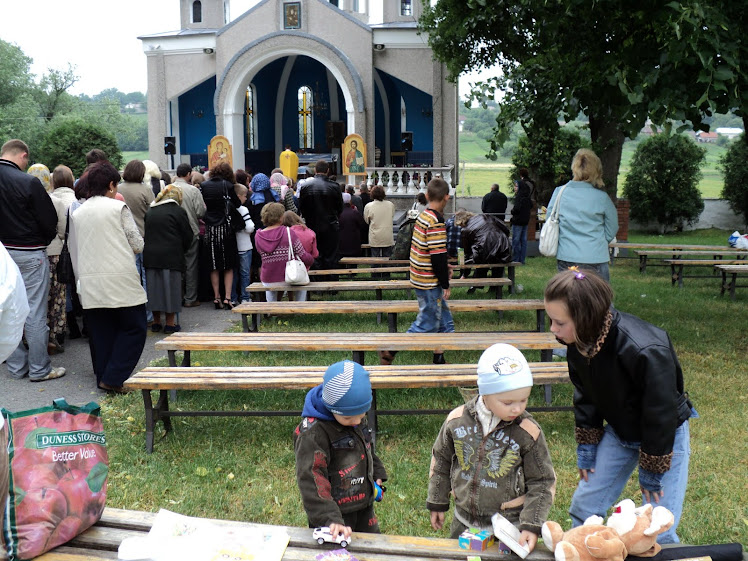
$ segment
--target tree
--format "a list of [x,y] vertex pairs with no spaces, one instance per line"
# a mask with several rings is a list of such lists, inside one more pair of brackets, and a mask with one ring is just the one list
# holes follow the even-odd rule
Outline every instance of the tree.
[[705,207],[698,186],[701,176],[700,166],[705,158],[706,151],[686,136],[680,135],[657,134],[641,142],[635,150],[623,190],[624,196],[629,200],[631,218],[644,223],[655,221],[660,225],[663,232],[670,228],[681,229],[684,222],[692,224],[699,216]]
[[31,92],[33,85],[32,75],[30,73],[30,67],[32,60],[24,54],[22,50],[17,46],[0,39],[0,107],[11,105],[20,97]]
[[86,167],[85,156],[88,151],[95,148],[102,149],[112,164],[119,168],[122,164],[122,156],[114,136],[105,128],[78,118],[69,118],[62,121],[50,129],[42,144],[40,152],[40,159],[51,169],[60,164],[70,167],[75,176],[79,176]]
[[724,182],[721,197],[728,201],[731,209],[737,214],[742,214],[748,227],[748,144],[745,139],[746,133],[742,133],[740,142],[733,142],[720,160],[720,168],[724,178]]
[[699,42],[686,49],[678,46],[681,39],[677,22],[687,8],[676,2],[653,3],[640,0],[624,3],[613,0],[559,0],[553,3],[542,0],[492,0],[488,9],[488,0],[439,0],[435,6],[425,6],[420,25],[429,35],[429,42],[436,56],[446,64],[452,80],[464,71],[499,65],[501,75],[474,85],[473,95],[478,98],[503,92],[496,129],[494,150],[506,140],[506,131],[512,122],[522,122],[529,137],[541,142],[555,139],[559,114],[568,122],[583,113],[588,117],[593,146],[602,160],[606,190],[615,199],[623,141],[627,137],[634,138],[648,119],[659,125],[673,120],[688,121],[696,128],[707,128],[702,119],[711,114],[700,98],[711,99],[718,85],[724,85],[725,73],[713,72],[709,84],[696,81],[703,65],[697,55],[704,50]]
[[49,68],[46,75],[42,79],[37,90],[37,97],[41,113],[46,121],[50,121],[60,112],[68,112],[72,109],[75,99],[66,92],[77,82],[79,78],[75,73],[75,68],[69,64],[67,70],[63,71]]
[[535,185],[539,204],[547,205],[555,187],[570,180],[572,175],[571,170],[571,164],[573,157],[580,148],[589,146],[587,142],[582,139],[577,129],[570,127],[565,127],[558,130],[551,142],[542,142],[532,143],[528,136],[521,136],[512,158],[514,169],[512,174],[514,178],[519,178],[519,168],[526,166]]

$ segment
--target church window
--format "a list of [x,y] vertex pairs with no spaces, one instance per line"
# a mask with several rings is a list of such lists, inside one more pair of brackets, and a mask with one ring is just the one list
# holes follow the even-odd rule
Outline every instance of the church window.
[[249,150],[257,149],[256,134],[255,92],[254,84],[251,84],[246,88],[245,101],[246,134],[246,149]]
[[353,12],[360,12],[359,0],[352,0],[352,4],[351,2]]
[[337,7],[339,5],[338,0],[329,0],[329,4],[330,3],[336,6]]
[[311,88],[308,86],[302,86],[298,91],[298,108],[299,130],[299,147],[307,149],[313,147],[313,120],[312,115],[313,97]]
[[224,17],[224,25],[229,23],[230,16],[229,9],[229,2],[225,1],[224,1],[223,5]]
[[412,8],[412,0],[401,0],[401,16],[411,16],[413,15]]
[[403,131],[407,130],[407,112],[405,100],[401,96],[400,100],[401,118],[401,130]]
[[192,23],[202,23],[202,8],[200,0],[195,0],[192,5]]

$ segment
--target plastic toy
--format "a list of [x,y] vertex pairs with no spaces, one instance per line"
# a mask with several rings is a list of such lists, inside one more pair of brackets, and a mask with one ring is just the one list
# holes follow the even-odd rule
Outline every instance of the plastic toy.
[[385,493],[387,489],[386,486],[381,486],[375,482],[374,481],[375,501],[377,502],[382,502],[384,491]]
[[482,530],[475,528],[470,528],[462,533],[458,539],[458,545],[462,548],[480,551],[484,551],[494,543],[494,536],[488,531]]
[[337,536],[333,536],[330,532],[329,527],[318,527],[313,530],[313,538],[321,545],[326,542],[331,543],[339,544],[341,547],[346,548],[350,542],[350,538],[346,539],[343,533],[339,533]]

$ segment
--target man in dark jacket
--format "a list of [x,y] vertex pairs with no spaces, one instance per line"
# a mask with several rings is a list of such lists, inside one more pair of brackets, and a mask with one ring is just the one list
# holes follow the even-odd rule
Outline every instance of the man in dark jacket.
[[19,379],[27,376],[34,382],[49,380],[64,376],[65,368],[53,368],[47,350],[49,331],[47,324],[47,303],[50,279],[49,264],[45,249],[57,234],[57,214],[51,199],[38,179],[24,172],[29,163],[29,148],[23,141],[15,139],[5,143],[0,150],[0,239],[21,272],[26,290],[30,311],[25,323],[24,331],[28,348],[21,342],[7,360],[8,370],[12,377]]
[[515,196],[514,201],[514,205],[511,212],[513,260],[520,263],[525,264],[527,248],[527,230],[530,219],[533,202],[531,196],[532,190],[527,168],[520,168],[520,180],[514,184]]
[[499,219],[504,220],[508,201],[506,195],[500,192],[498,184],[493,184],[489,193],[488,193],[482,198],[481,211],[485,214],[491,214],[496,215]]
[[306,225],[314,231],[317,237],[317,244],[319,253],[317,269],[335,269],[339,242],[339,223],[338,218],[343,209],[342,195],[339,185],[328,178],[329,167],[327,162],[320,160],[315,165],[315,174],[314,178],[306,182],[300,192],[299,209],[306,222]]

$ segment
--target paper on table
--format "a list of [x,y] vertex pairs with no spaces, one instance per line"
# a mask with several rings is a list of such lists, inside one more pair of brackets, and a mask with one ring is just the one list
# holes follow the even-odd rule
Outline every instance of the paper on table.
[[528,547],[519,544],[520,534],[519,530],[508,520],[497,512],[492,517],[492,524],[495,536],[512,550],[517,555],[524,559],[528,556],[530,552]]
[[155,561],[169,561],[176,559],[183,561],[213,561],[224,558],[230,558],[242,561],[281,561],[290,539],[285,530],[271,527],[251,528],[219,526],[207,520],[185,516],[162,509],[157,515],[153,525],[147,537],[139,538],[127,538],[119,545],[118,558],[124,561],[148,560]]

